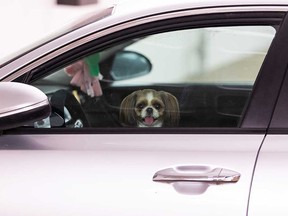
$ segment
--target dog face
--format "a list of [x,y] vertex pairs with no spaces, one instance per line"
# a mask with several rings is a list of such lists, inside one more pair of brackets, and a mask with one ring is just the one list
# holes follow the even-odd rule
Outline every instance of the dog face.
[[120,120],[123,124],[127,126],[150,127],[160,127],[164,126],[169,127],[177,126],[179,121],[179,107],[177,99],[171,94],[167,92],[161,91],[157,91],[150,89],[146,89],[142,90],[136,91],[124,98],[120,106]]
[[138,124],[138,126],[143,127],[161,127],[163,124],[163,119],[164,115],[165,105],[162,100],[160,94],[158,94],[152,91],[140,91],[138,95],[134,109],[136,116]]

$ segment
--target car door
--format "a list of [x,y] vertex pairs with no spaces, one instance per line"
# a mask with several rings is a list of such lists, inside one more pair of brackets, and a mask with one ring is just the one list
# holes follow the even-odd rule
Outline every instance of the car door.
[[[152,35],[192,29],[223,30],[228,38],[222,37],[220,45],[221,51],[212,55],[208,48],[207,55],[211,57],[225,53],[232,56],[233,51],[247,57],[240,64],[240,69],[248,68],[255,76],[246,82],[238,80],[241,73],[233,58],[221,59],[214,65],[219,66],[221,62],[232,70],[236,69],[240,72],[227,81],[222,79],[227,75],[218,75],[218,82],[209,82],[204,88],[202,84],[195,97],[189,97],[179,103],[195,99],[197,109],[185,105],[182,115],[188,118],[185,114],[190,108],[191,114],[201,111],[203,104],[212,107],[217,115],[236,121],[232,126],[219,124],[204,125],[189,126],[190,119],[181,127],[146,128],[113,126],[97,126],[79,128],[63,127],[36,128],[26,127],[4,131],[0,138],[1,184],[0,200],[1,206],[0,211],[1,215],[180,215],[246,215],[252,178],[258,151],[264,139],[288,60],[280,62],[278,58],[282,49],[281,38],[285,37],[286,30],[280,24],[285,14],[266,12],[255,13],[236,12],[234,7],[232,12],[215,14],[189,15],[184,11],[185,16],[179,12],[176,18],[167,13],[169,18],[137,26],[125,28],[101,39],[102,44],[95,40],[48,62],[31,71],[24,81],[40,88],[43,83],[51,88],[41,89],[49,95],[52,89],[59,89],[59,83],[45,83],[45,77],[54,72],[64,68],[92,53],[98,53],[120,43]],[[101,82],[105,99],[109,96],[105,90],[119,93],[119,89],[127,91],[128,83],[119,87],[116,82],[111,85]],[[234,102],[244,90],[245,99],[240,115],[232,112],[240,103]],[[161,88],[168,85],[173,94],[174,83],[161,85],[145,81],[149,88]],[[251,67],[245,60],[256,56],[262,55],[261,61]],[[186,88],[188,83],[181,81],[180,92],[191,93],[195,88]],[[252,45],[266,37],[266,50]],[[227,42],[234,45],[239,43],[243,49],[224,49]],[[240,43],[241,37],[253,39],[248,44]],[[143,86],[132,84],[131,92]],[[221,111],[217,106],[223,99],[229,103],[221,104]],[[176,62],[184,57],[175,55]],[[71,55],[81,50],[83,55]],[[272,75],[270,69],[277,66]],[[93,46],[92,52],[85,48]],[[238,39],[231,43],[232,36]],[[208,121],[201,112],[202,119]],[[106,106],[104,111],[111,112]],[[226,27],[235,29],[231,32]],[[68,88],[60,85],[60,89]],[[272,99],[266,101],[265,96]],[[288,25],[286,20],[283,25]],[[272,29],[273,34],[268,33]]]

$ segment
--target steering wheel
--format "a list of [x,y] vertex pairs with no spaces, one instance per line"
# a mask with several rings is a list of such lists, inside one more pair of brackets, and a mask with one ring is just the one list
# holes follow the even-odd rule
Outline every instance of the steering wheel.
[[61,89],[52,94],[50,101],[52,109],[52,114],[50,118],[51,126],[55,125],[59,127],[80,128],[85,127],[89,127],[90,125],[80,104],[77,100],[72,93],[67,90]]

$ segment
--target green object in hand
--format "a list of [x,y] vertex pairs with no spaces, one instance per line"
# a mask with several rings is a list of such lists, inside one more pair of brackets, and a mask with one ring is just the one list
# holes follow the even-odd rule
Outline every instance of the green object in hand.
[[88,67],[89,71],[91,75],[91,76],[95,76],[95,77],[99,76],[100,71],[99,66],[100,57],[99,53],[95,53],[95,54],[89,56],[85,58],[84,59],[84,60]]

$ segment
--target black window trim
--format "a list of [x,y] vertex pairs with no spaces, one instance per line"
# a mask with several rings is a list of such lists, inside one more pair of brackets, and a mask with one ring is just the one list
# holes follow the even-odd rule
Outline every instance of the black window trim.
[[[287,61],[288,51],[288,44],[287,46],[288,40],[287,41],[288,33],[288,28],[287,19],[288,19],[286,16],[285,22],[287,22],[283,24],[283,31],[286,30],[284,34],[282,35],[281,36],[283,49],[281,53],[279,53],[279,61],[283,60],[283,67],[286,66],[285,71],[285,76],[283,77],[283,81],[281,85],[281,90],[279,94],[277,103],[275,106],[275,108],[268,131],[269,134],[288,134],[288,81],[288,65]],[[281,56],[280,54],[282,54],[282,59],[280,58]],[[285,51],[286,49],[286,53],[284,53]]]
[[271,121],[272,117],[279,95],[287,69],[288,65],[288,23],[288,19],[287,15],[286,15],[277,33],[276,34],[274,39],[266,56],[259,73],[261,74],[256,81],[253,92],[251,96],[249,104],[247,110],[247,112],[243,118],[242,128],[247,128],[245,129],[254,128],[267,127],[267,131],[270,126]]

